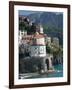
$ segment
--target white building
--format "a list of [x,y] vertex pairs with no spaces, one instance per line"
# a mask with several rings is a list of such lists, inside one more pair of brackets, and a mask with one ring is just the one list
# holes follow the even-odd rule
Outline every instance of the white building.
[[19,34],[19,35],[22,39],[23,36],[27,35],[27,31],[23,31],[25,30],[21,31],[20,29]]
[[20,45],[22,42],[22,37],[27,35],[27,31],[23,31],[19,30],[18,37],[18,41]]
[[34,56],[38,57],[42,57],[46,56],[46,48],[44,35],[40,34],[37,32],[36,33],[33,38],[33,42],[30,48],[31,51],[30,56],[32,57],[36,57]]
[[40,33],[43,34],[43,28],[41,24],[40,27]]
[[53,44],[57,46],[58,48],[59,46],[59,39],[56,37],[54,37],[53,40]]
[[51,37],[49,37],[47,36],[45,40],[46,40],[46,44],[50,45],[51,43]]
[[36,26],[36,31],[40,33],[41,34],[43,34],[43,28],[41,24],[37,25]]

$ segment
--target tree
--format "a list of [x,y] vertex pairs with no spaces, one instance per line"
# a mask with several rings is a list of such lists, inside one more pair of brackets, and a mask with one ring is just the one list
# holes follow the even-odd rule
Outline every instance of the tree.
[[63,49],[60,45],[59,47],[55,45],[52,43],[50,44],[52,45],[48,45],[47,43],[46,48],[47,53],[50,53],[54,55],[55,56],[57,56],[59,54],[63,54]]

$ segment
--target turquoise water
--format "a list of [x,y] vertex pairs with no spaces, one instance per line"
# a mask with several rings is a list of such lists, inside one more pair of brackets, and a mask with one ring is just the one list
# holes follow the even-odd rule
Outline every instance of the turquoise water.
[[57,65],[54,66],[55,70],[63,70],[63,65],[61,64]]
[[47,76],[50,77],[63,77],[63,65],[56,65],[55,64],[54,69],[58,71],[57,72],[51,73]]
[[29,79],[34,78],[48,78],[52,77],[50,78],[55,77],[63,77],[63,65],[59,64],[61,65],[55,65],[54,68],[56,71],[57,72],[50,72],[46,74],[41,75],[43,74],[41,74],[36,76],[28,77],[28,79],[31,78]]

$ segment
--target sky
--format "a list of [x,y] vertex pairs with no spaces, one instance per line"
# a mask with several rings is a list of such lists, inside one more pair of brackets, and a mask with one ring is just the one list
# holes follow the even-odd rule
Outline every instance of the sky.
[[[30,14],[36,13],[40,12],[38,13],[41,13],[41,11],[29,11],[23,10],[19,10],[19,15],[25,15],[26,16]],[[60,14],[62,13],[56,12],[57,15]],[[48,13],[49,13],[49,12],[48,11]]]
[[29,11],[23,10],[19,10],[19,15],[27,15],[32,14],[37,12],[39,11]]

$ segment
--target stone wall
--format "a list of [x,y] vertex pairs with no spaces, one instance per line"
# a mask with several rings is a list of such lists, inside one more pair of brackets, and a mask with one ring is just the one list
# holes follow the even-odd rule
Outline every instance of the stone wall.
[[51,69],[52,71],[53,67],[52,62],[51,58],[53,58],[51,56],[48,56],[44,57],[26,57],[19,60],[19,73],[27,73],[38,72],[42,72],[40,71],[45,72],[46,72],[46,71]]

